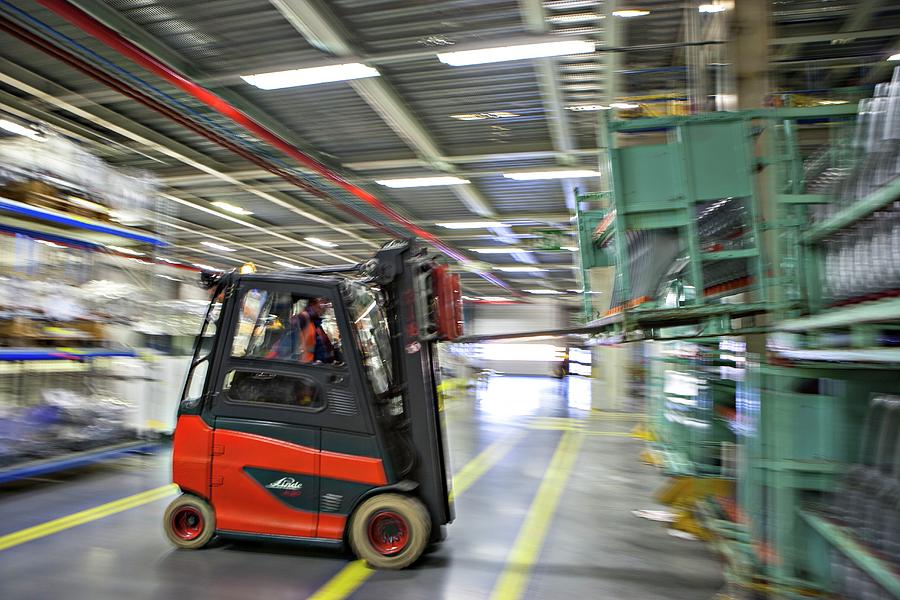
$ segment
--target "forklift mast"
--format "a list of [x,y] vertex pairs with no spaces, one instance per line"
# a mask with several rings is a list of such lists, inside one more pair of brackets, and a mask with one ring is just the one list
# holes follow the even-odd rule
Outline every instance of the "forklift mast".
[[416,248],[413,241],[399,241],[388,244],[376,254],[376,268],[388,301],[388,313],[391,324],[396,373],[395,381],[403,382],[401,391],[408,414],[407,420],[408,434],[418,457],[408,478],[418,483],[418,494],[432,515],[436,525],[448,523],[454,519],[453,505],[450,500],[451,476],[444,425],[438,404],[437,383],[438,366],[436,342],[446,339],[454,339],[462,334],[458,279],[450,274],[446,265],[439,265]]

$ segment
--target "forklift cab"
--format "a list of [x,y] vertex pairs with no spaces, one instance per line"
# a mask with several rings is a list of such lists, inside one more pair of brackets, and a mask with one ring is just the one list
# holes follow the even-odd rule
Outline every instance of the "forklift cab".
[[348,543],[355,553],[375,567],[402,568],[417,560],[428,543],[442,539],[443,526],[452,521],[451,480],[442,417],[438,407],[436,342],[461,336],[461,301],[458,277],[416,249],[413,240],[388,243],[369,263],[334,269],[311,269],[269,274],[225,274],[214,282],[211,302],[195,350],[181,402],[174,436],[173,479],[184,493],[167,508],[163,525],[170,540],[180,548],[202,548],[215,534],[261,538],[283,538],[338,545]]

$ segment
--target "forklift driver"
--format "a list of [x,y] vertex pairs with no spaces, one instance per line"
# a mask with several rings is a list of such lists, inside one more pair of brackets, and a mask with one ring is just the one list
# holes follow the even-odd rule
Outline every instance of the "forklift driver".
[[327,299],[321,298],[310,298],[304,310],[290,317],[288,326],[266,357],[272,359],[296,360],[302,363],[333,363],[335,359],[335,350],[334,345],[322,327],[322,315],[329,305]]

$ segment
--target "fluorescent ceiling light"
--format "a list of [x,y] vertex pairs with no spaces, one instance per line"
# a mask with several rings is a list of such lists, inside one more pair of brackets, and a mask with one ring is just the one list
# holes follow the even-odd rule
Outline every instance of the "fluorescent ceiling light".
[[561,291],[547,288],[542,288],[538,289],[530,289],[522,290],[530,294],[543,295],[560,295],[566,293]]
[[626,110],[639,108],[638,104],[626,102],[616,102],[610,104],[611,109],[612,108],[622,109]]
[[473,121],[493,119],[511,118],[521,116],[515,113],[504,111],[492,111],[490,112],[469,113],[461,114],[453,114],[449,117],[459,120],[468,121]]
[[636,9],[624,9],[620,10],[613,11],[613,16],[624,18],[631,18],[649,15],[650,11],[646,10]]
[[445,222],[435,223],[436,226],[451,229],[468,229],[491,228],[498,228],[508,226],[504,223],[495,221],[460,221],[458,222]]
[[244,81],[261,89],[270,90],[307,85],[350,80],[379,76],[380,74],[377,69],[358,63],[341,64],[251,75],[241,76]]
[[495,269],[500,271],[507,272],[546,272],[550,270],[548,269],[535,266],[494,266]]
[[510,61],[546,57],[591,53],[595,52],[595,45],[593,41],[570,40],[498,47],[474,50],[437,53],[438,59],[443,63],[453,66],[461,66]]
[[437,176],[433,177],[404,178],[381,180],[375,180],[380,185],[397,189],[404,188],[425,187],[449,185],[454,185],[469,184],[471,181],[462,178],[449,176]]
[[224,252],[234,252],[235,249],[213,242],[205,241],[200,241],[201,245]]
[[515,301],[512,297],[496,296],[484,296],[476,300],[487,302],[506,302]]
[[580,249],[576,246],[561,246],[561,249],[573,252],[576,252]]
[[565,106],[566,110],[575,111],[575,112],[592,111],[610,110],[612,108],[609,106],[594,104],[588,104],[586,105],[579,105]]
[[201,263],[192,263],[192,266],[203,270],[214,271],[223,271],[223,269],[222,269],[205,264]]
[[821,100],[817,102],[820,105],[841,105],[846,104],[849,102],[846,100]]
[[503,177],[514,180],[523,181],[573,178],[594,177],[598,177],[602,174],[596,171],[586,170],[552,170],[548,171],[531,171],[503,173]]
[[469,248],[469,251],[475,252],[481,254],[500,254],[522,252],[530,252],[532,251],[518,247],[482,247],[480,248]]
[[597,21],[604,19],[605,15],[589,12],[579,13],[549,16],[546,20],[552,23],[565,24],[579,23]]
[[316,237],[305,237],[305,240],[311,243],[322,247],[331,248],[338,247],[338,244],[333,242],[329,241]]
[[106,245],[107,248],[116,252],[132,256],[144,256],[145,253],[134,250],[130,248],[112,245]]
[[723,4],[700,4],[697,10],[701,13],[716,13],[725,11],[729,8]]
[[551,10],[566,10],[599,6],[600,2],[599,0],[549,0],[544,3],[544,8]]
[[302,268],[297,265],[284,261],[279,261],[281,260],[277,261],[274,261],[274,264],[287,268],[293,269],[297,269]]
[[32,139],[40,137],[41,133],[33,129],[5,119],[0,119],[0,128],[9,132],[28,137]]
[[247,210],[241,207],[231,204],[227,202],[219,201],[215,201],[211,204],[217,207],[230,213],[246,216],[254,214],[252,212]]
[[890,56],[887,60],[890,61],[900,61],[900,53],[898,53]]

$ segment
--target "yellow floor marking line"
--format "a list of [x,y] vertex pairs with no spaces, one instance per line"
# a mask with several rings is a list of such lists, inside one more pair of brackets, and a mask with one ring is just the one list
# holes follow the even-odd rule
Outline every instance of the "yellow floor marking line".
[[[524,434],[521,430],[517,430],[496,440],[460,469],[453,479],[453,489],[451,493],[451,499],[457,497],[470,487],[507,454]],[[343,600],[359,588],[375,571],[367,566],[364,560],[357,560],[348,564],[321,588],[314,593],[308,600]]]
[[523,596],[529,579],[531,570],[538,558],[550,524],[557,509],[561,495],[566,486],[583,440],[582,434],[570,431],[564,432],[531,505],[508,558],[506,566],[495,586],[491,595],[491,600],[517,600]]
[[308,598],[308,600],[339,600],[347,597],[351,594],[369,578],[375,571],[367,566],[364,560],[355,560],[347,565],[321,588]]
[[12,533],[0,537],[0,550],[4,550],[24,543],[60,532],[70,528],[90,522],[173,495],[179,489],[173,483],[136,494],[89,509],[85,510]]
[[506,455],[524,434],[521,430],[517,430],[496,440],[470,461],[453,477],[453,489],[450,495],[451,500],[465,491]]

